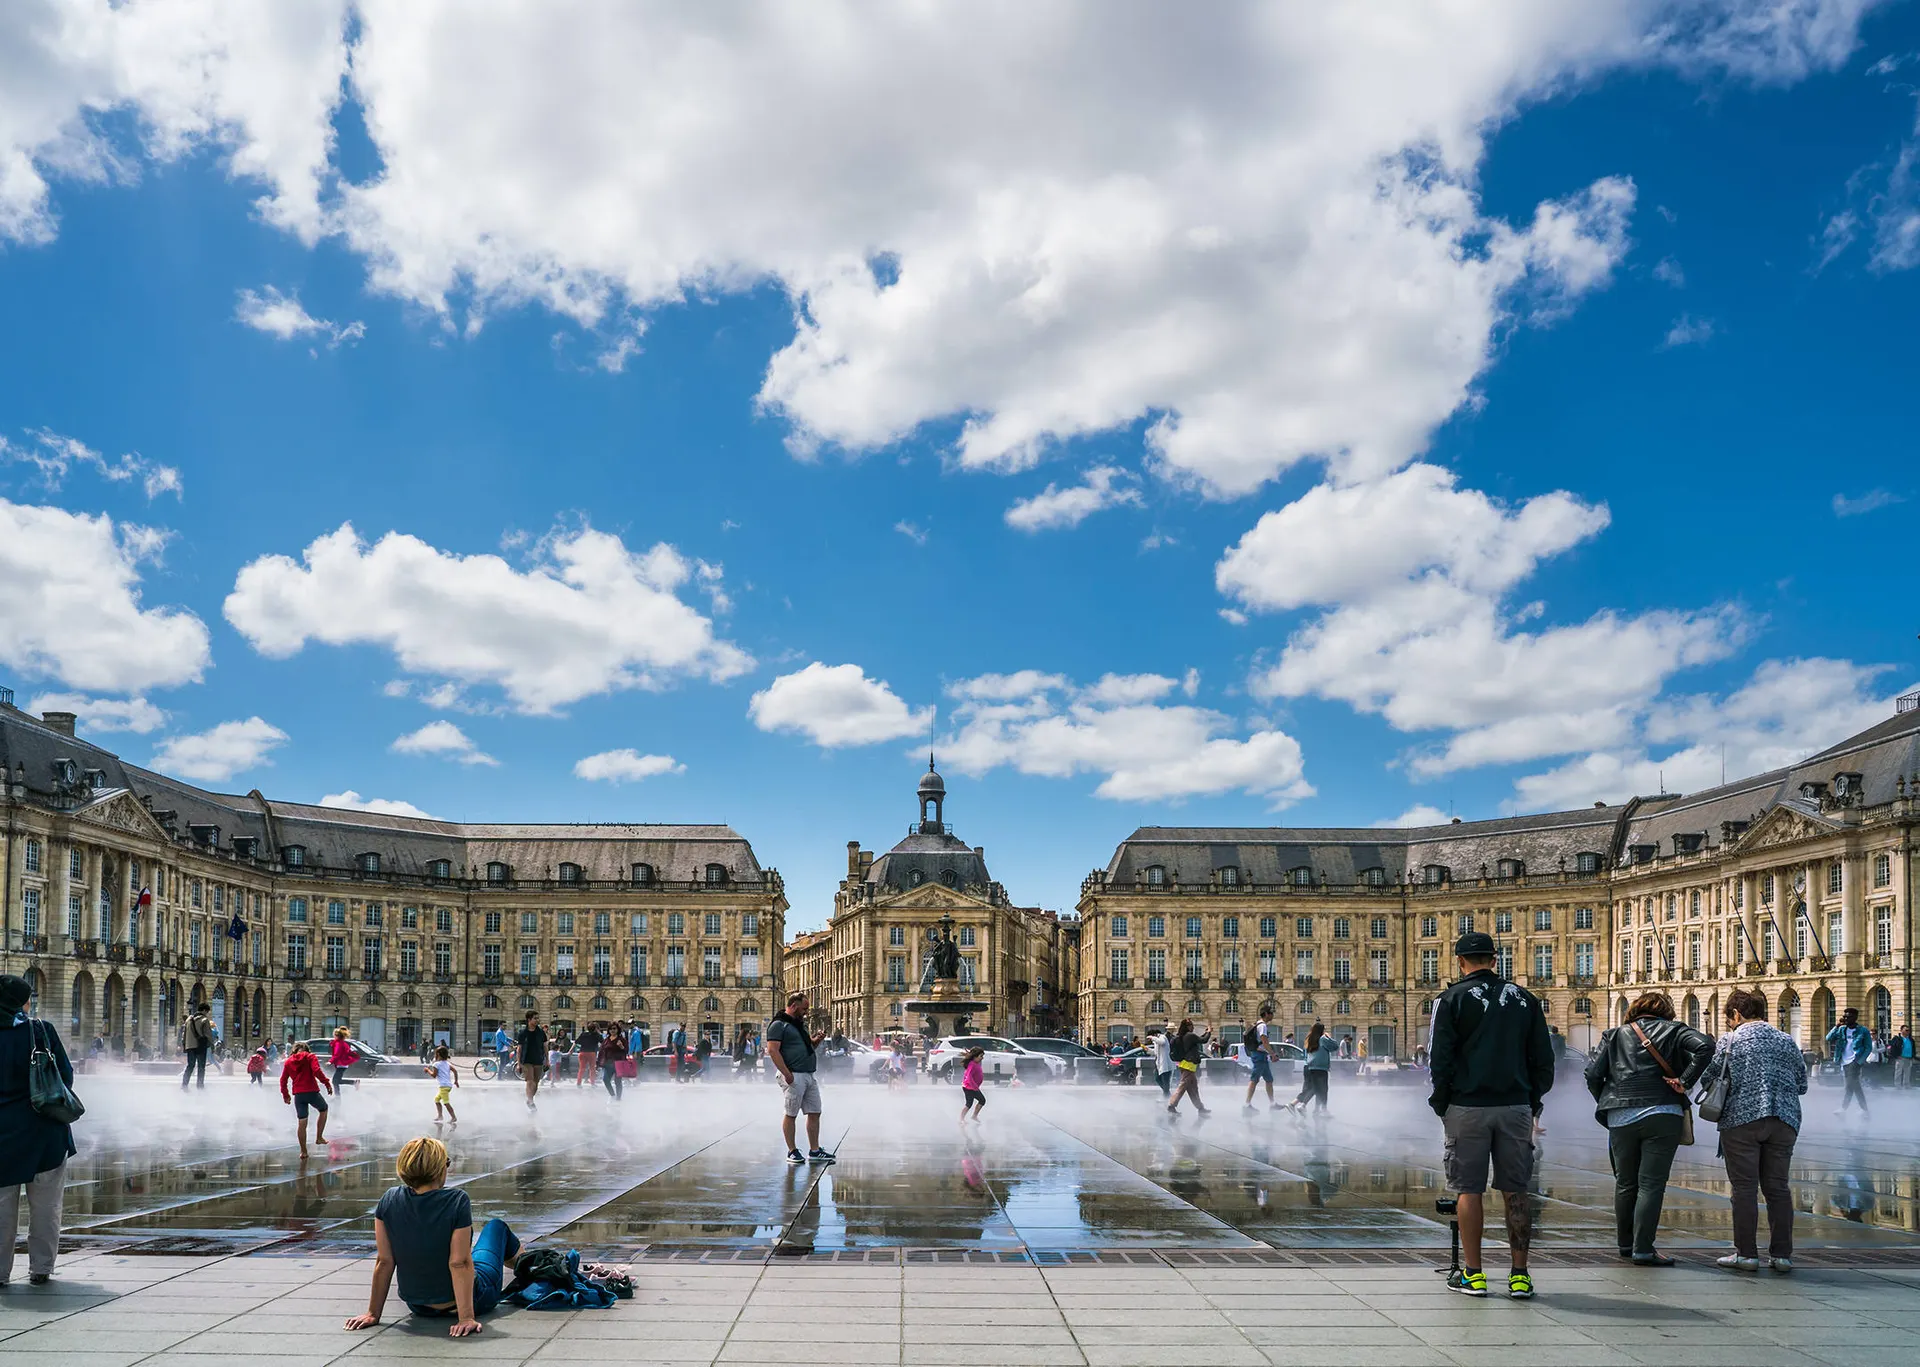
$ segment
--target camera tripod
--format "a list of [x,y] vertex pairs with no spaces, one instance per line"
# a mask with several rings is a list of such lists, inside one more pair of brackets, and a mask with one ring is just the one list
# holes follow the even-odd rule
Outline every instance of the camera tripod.
[[1462,1270],[1461,1259],[1460,1229],[1457,1217],[1458,1209],[1458,1198],[1445,1198],[1435,1201],[1436,1211],[1449,1217],[1450,1245],[1450,1262],[1446,1268],[1436,1268],[1435,1271],[1449,1276]]

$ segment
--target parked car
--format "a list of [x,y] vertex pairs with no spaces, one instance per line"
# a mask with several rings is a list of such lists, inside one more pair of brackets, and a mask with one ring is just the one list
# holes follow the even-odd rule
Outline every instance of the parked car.
[[984,1049],[983,1068],[987,1078],[1010,1080],[1017,1077],[1026,1081],[1054,1081],[1063,1076],[1067,1066],[1064,1059],[1026,1049],[1011,1040],[999,1037],[971,1035],[951,1037],[938,1041],[928,1053],[927,1068],[930,1076],[938,1080],[958,1082],[963,1059],[970,1050],[977,1047]]
[[1126,1084],[1153,1080],[1154,1070],[1154,1050],[1143,1047],[1136,1047],[1118,1053],[1105,1056],[1106,1080]]
[[[402,1062],[375,1049],[364,1040],[350,1037],[346,1042],[353,1047],[358,1057],[348,1072],[350,1078],[362,1078],[376,1076],[383,1067],[390,1067]],[[334,1041],[332,1036],[309,1038],[306,1042],[309,1049],[330,1069],[331,1052]]]
[[1065,1075],[1077,1082],[1106,1082],[1106,1057],[1103,1053],[1070,1040],[1057,1037],[1014,1037],[1013,1042],[1029,1052],[1047,1055],[1061,1060],[1065,1066]]

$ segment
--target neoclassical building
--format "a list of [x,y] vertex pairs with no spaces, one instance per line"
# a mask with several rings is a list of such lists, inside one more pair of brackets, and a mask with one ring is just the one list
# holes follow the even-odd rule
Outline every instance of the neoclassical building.
[[725,1041],[740,1022],[764,1022],[779,997],[786,900],[778,870],[762,867],[747,841],[726,825],[468,824],[324,808],[207,791],[132,765],[76,736],[72,713],[26,714],[0,689],[0,775],[4,775],[5,839],[0,855],[0,967],[34,983],[41,1011],[84,1040],[99,1032],[117,1047],[167,1048],[188,1005],[204,1000],[229,1040],[317,1034],[343,1024],[373,1045],[408,1051],[431,1038],[471,1051],[485,1033],[534,1009],[571,1028],[603,1015],[637,1019],[655,1033],[669,1024]]
[[1079,1007],[1083,1039],[1096,1043],[1145,1034],[1148,1026],[1191,1014],[1234,1038],[1268,1001],[1282,1029],[1302,1035],[1316,1018],[1376,1056],[1406,1056],[1424,1042],[1432,998],[1453,973],[1452,941],[1467,928],[1493,934],[1506,972],[1541,995],[1551,1023],[1578,1047],[1621,1016],[1632,996],[1655,987],[1669,991],[1687,1019],[1714,1027],[1727,993],[1738,984],[1766,993],[1776,1021],[1812,1049],[1846,1006],[1877,1031],[1897,1030],[1914,1018],[1913,830],[1920,815],[1920,694],[1901,699],[1897,715],[1798,764],[1689,796],[1659,795],[1581,810],[1415,829],[1140,828],[1082,884]]
[[1051,1034],[1071,1028],[1078,928],[1072,917],[1014,905],[988,871],[983,847],[969,847],[944,820],[945,783],[930,763],[916,790],[919,814],[906,836],[878,858],[854,841],[847,843],[847,876],[840,882],[827,928],[797,938],[785,951],[786,977],[810,989],[815,1011],[857,1039],[897,1029],[917,1031],[922,1023],[904,1011],[904,1002],[919,988],[928,932],[951,916],[961,959],[963,984],[990,1008],[972,1027],[1007,1034]]

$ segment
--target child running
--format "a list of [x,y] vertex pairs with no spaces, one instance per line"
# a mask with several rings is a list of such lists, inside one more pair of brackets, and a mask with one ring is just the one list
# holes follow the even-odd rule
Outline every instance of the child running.
[[451,1063],[448,1046],[436,1046],[433,1064],[428,1065],[425,1071],[435,1077],[437,1084],[435,1099],[435,1125],[442,1124],[441,1112],[444,1106],[446,1118],[457,1125],[458,1119],[451,1102],[451,1091],[459,1086],[458,1069]]
[[321,1071],[319,1061],[304,1041],[296,1042],[282,1067],[280,1086],[284,1103],[295,1106],[300,1156],[304,1159],[308,1156],[307,1128],[309,1111],[319,1111],[315,1132],[315,1142],[325,1142],[328,1105],[320,1089],[333,1090],[332,1084]]
[[986,1103],[982,1088],[984,1079],[984,1049],[975,1046],[965,1055],[962,1076],[963,1104],[960,1121],[963,1126],[971,1117],[977,1124]]
[[268,1065],[268,1050],[266,1045],[261,1045],[248,1058],[247,1069],[251,1085],[264,1086],[264,1074]]

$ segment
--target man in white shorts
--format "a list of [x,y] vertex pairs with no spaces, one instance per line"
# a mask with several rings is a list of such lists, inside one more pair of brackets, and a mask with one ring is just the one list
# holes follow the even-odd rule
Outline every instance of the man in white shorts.
[[[810,1004],[805,992],[793,992],[788,998],[786,1011],[774,1016],[765,1034],[765,1050],[782,1082],[784,1109],[782,1128],[789,1164],[832,1164],[836,1156],[820,1146],[821,1095],[816,1076],[816,1049],[826,1033],[810,1034],[805,1026]],[[796,1145],[796,1117],[805,1113],[809,1150],[804,1156]]]

